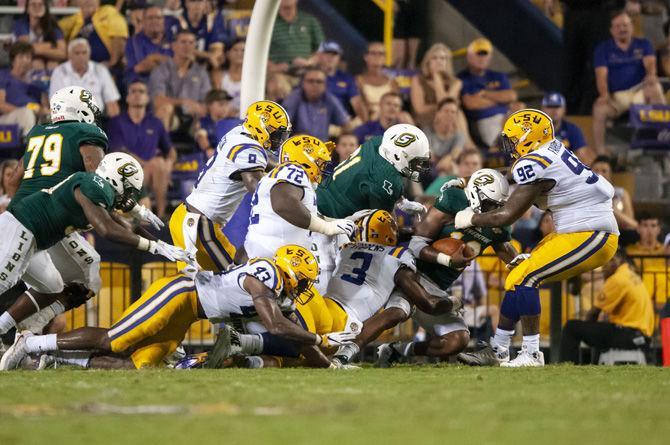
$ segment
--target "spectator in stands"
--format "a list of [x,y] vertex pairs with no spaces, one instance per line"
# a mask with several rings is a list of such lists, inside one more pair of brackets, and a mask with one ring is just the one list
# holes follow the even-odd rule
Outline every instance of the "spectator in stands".
[[49,7],[49,2],[46,0],[27,0],[25,6],[24,14],[16,19],[13,25],[12,32],[13,38],[17,41],[24,41],[32,44],[34,50],[33,67],[37,69],[43,69],[47,68],[47,61],[52,63],[51,69],[66,59],[66,44],[62,33],[55,18],[50,14]]
[[122,60],[127,39],[129,35],[127,21],[113,5],[100,5],[100,0],[79,0],[80,9],[78,13],[64,18],[59,21],[59,25],[64,34],[65,38],[68,42],[79,37],[87,40],[90,47],[90,58],[95,62],[103,63],[110,68],[115,66]]
[[230,112],[239,114],[240,108],[240,99],[243,61],[245,46],[245,40],[240,39],[233,42],[226,52],[226,67],[221,71],[217,71],[212,74],[214,88],[215,87],[224,91],[232,98],[230,104]]
[[564,119],[566,112],[566,101],[564,96],[558,92],[549,92],[544,95],[541,104],[541,110],[550,116],[553,122],[555,137],[563,143],[565,147],[569,149],[578,156],[581,161],[587,165],[591,165],[595,156],[592,151],[588,148],[582,130],[576,125]]
[[341,62],[342,48],[336,41],[323,41],[319,47],[316,58],[317,65],[327,74],[327,90],[339,99],[342,105],[352,118],[357,116],[361,122],[367,122],[367,111],[364,106],[357,86],[354,77],[338,68]]
[[393,125],[400,123],[415,124],[410,114],[402,110],[403,103],[400,94],[395,92],[388,92],[381,96],[378,119],[369,121],[357,127],[353,132],[356,136],[360,144],[375,136],[383,135],[384,131]]
[[424,131],[428,139],[431,153],[431,162],[439,175],[448,174],[454,174],[455,170],[453,160],[457,158],[464,148],[474,148],[474,146],[464,132],[458,128],[458,118],[459,108],[455,99],[451,97],[446,97],[439,102],[437,106],[437,111],[430,126],[424,129]]
[[359,147],[358,138],[352,133],[347,132],[343,132],[338,137],[336,146],[335,151],[335,155],[337,155],[333,157],[333,165],[336,165],[346,159]]
[[151,71],[162,63],[168,60],[173,55],[170,43],[165,31],[165,22],[161,8],[154,6],[149,6],[142,11],[142,31],[136,34],[128,40],[125,48],[126,66],[125,80],[127,84],[138,77],[147,83]]
[[217,124],[222,120],[231,115],[231,103],[232,97],[224,90],[213,89],[206,94],[205,101],[207,109],[207,114],[198,120],[196,127],[195,138],[199,147],[206,155],[208,159],[213,155],[218,144],[217,131]]
[[289,95],[292,90],[292,88],[289,77],[280,73],[268,73],[266,84],[266,90],[265,99],[280,103]]
[[18,125],[22,131],[23,135],[27,134],[37,121],[37,115],[45,115],[48,108],[47,98],[43,94],[42,90],[29,82],[29,74],[32,64],[33,48],[29,42],[16,42],[11,47],[9,52],[11,67],[0,71],[0,124],[11,124]]
[[422,38],[425,38],[427,34],[427,26],[426,16],[429,9],[427,0],[397,0],[395,3],[393,50],[393,67],[397,69],[407,69],[412,70],[416,69],[417,56]]
[[462,92],[462,103],[467,117],[474,123],[482,142],[488,147],[493,146],[498,138],[505,117],[513,104],[517,99],[517,94],[512,88],[507,76],[503,73],[488,69],[492,56],[493,47],[490,41],[484,38],[479,38],[470,43],[467,49],[467,69],[457,75],[463,81]]
[[144,10],[149,7],[146,0],[124,0],[124,4],[126,7],[126,12],[129,29],[129,34],[131,38],[143,31],[143,22]]
[[196,41],[195,36],[192,32],[181,29],[172,45],[173,57],[160,65],[151,72],[149,85],[155,113],[169,131],[173,128],[173,119],[178,118],[177,126],[187,124],[189,120],[193,120],[205,115],[206,111],[204,100],[207,93],[211,88],[210,80],[207,71],[195,61],[196,51]]
[[60,89],[70,85],[79,86],[88,90],[93,94],[100,106],[101,110],[109,117],[113,117],[119,114],[119,104],[120,94],[107,67],[104,65],[90,60],[91,49],[87,40],[83,38],[76,38],[68,43],[68,61],[58,66],[52,73],[50,84],[50,96]]
[[[560,361],[578,364],[579,358],[579,348],[582,341],[588,345],[602,351],[612,348],[621,349],[637,349],[648,346],[654,331],[654,312],[649,295],[639,276],[635,272],[625,252],[619,250],[611,260],[602,267],[606,278],[603,288],[594,301],[594,307],[589,310],[584,320],[569,320],[565,325],[562,332],[560,350]],[[597,321],[601,312],[607,314],[607,321]]]
[[166,196],[173,163],[176,159],[176,152],[173,147],[168,133],[160,120],[150,113],[147,109],[149,102],[148,87],[142,80],[136,80],[129,85],[126,100],[128,109],[108,122],[107,129],[110,151],[122,151],[130,154],[137,159],[144,169],[144,184],[154,193],[156,213],[160,218],[164,218],[166,214]]
[[616,118],[628,110],[632,104],[654,104],[665,103],[661,87],[657,77],[656,66],[656,58],[650,40],[633,37],[633,26],[630,16],[624,11],[617,11],[611,16],[610,29],[611,38],[598,45],[595,50],[594,59],[596,83],[599,96],[593,104],[593,124],[594,148],[598,154],[606,153],[605,140],[605,128],[607,119]]
[[8,159],[0,162],[0,213],[4,212],[12,198],[9,194],[10,191],[7,185],[11,179],[14,171],[18,165],[18,161],[15,159]]
[[663,32],[666,40],[662,46],[657,50],[657,54],[658,76],[665,78],[670,77],[670,18],[663,26]]
[[[670,290],[668,283],[668,277],[670,270],[668,264],[668,255],[670,255],[670,249],[666,247],[658,240],[661,233],[661,228],[660,219],[656,216],[646,212],[638,214],[638,225],[637,230],[639,237],[639,241],[633,245],[629,245],[626,249],[626,254],[639,257],[633,260],[641,273],[643,281],[655,304],[657,310],[660,310],[668,298],[668,294]],[[656,258],[640,258],[639,256],[656,256]]]
[[321,42],[325,40],[323,31],[320,24],[316,18],[310,14],[298,10],[298,0],[281,0],[277,17],[272,33],[271,45],[269,50],[270,70],[276,72],[285,72],[304,68],[309,64],[308,60],[318,48]]
[[[215,11],[208,15],[207,12],[207,0],[182,0],[183,9],[181,14],[177,18],[179,25],[179,29],[190,31],[195,36],[196,42],[196,56],[199,61],[207,61],[212,68],[218,68],[224,63],[224,53],[225,45],[230,43],[232,39],[230,33],[226,27],[224,18],[220,11]],[[171,39],[175,38],[174,34]]]
[[368,120],[372,120],[377,119],[379,110],[379,103],[382,96],[389,91],[398,92],[399,88],[396,82],[384,72],[385,56],[386,52],[383,43],[379,42],[369,42],[367,53],[364,56],[366,67],[365,71],[355,78],[368,116]]
[[[441,43],[436,43],[427,51],[422,60],[419,73],[412,77],[410,95],[412,107],[419,126],[426,127],[432,123],[439,102],[446,98],[459,100],[462,86],[462,81],[454,75],[451,50],[445,45]],[[465,130],[465,120],[463,124]]]
[[[455,176],[462,178],[468,178],[476,171],[483,168],[484,158],[482,152],[476,148],[465,148],[455,159]],[[454,176],[443,175],[438,177],[426,188],[425,193],[426,195],[439,196],[441,187],[447,181],[454,178]]]
[[[326,74],[318,67],[307,67],[303,74],[301,85],[295,89],[287,96],[282,104],[290,116],[293,130],[296,134],[302,133],[309,134],[324,140],[329,138],[331,126],[348,128],[350,122],[349,117],[338,99],[326,90]],[[334,129],[333,133],[339,133],[338,129]]]
[[[615,186],[614,189],[613,205],[614,215],[617,221],[619,228],[625,230],[633,230],[637,229],[638,224],[635,218],[632,200],[628,192],[622,187]],[[613,184],[612,177],[612,162],[610,158],[606,156],[599,156],[592,162],[592,168],[594,172],[603,177]]]

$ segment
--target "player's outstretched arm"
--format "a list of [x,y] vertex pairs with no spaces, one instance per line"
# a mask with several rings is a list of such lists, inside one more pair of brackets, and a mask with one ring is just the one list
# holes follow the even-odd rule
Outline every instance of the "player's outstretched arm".
[[86,172],[94,172],[98,166],[105,154],[103,148],[95,145],[85,144],[80,146],[79,150],[85,167]]
[[511,224],[520,218],[533,204],[542,193],[550,188],[546,181],[540,181],[529,184],[523,184],[518,186],[504,205],[497,209],[487,212],[472,215],[471,225],[478,227],[498,227]]
[[405,267],[401,267],[396,273],[394,279],[396,285],[401,288],[405,296],[409,302],[415,305],[423,312],[433,315],[437,315],[446,313],[452,311],[455,303],[452,298],[440,298],[430,294],[426,290],[418,281],[416,273]]
[[495,252],[499,258],[507,264],[511,263],[519,254],[515,247],[509,242],[502,242],[504,243],[499,243],[492,246]]

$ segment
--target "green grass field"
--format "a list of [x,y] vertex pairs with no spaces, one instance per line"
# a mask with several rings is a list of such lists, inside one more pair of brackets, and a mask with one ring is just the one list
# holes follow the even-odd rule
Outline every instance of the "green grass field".
[[476,369],[457,366],[403,366],[388,370],[366,369],[351,371],[307,370],[301,369],[157,371],[127,372],[76,371],[64,369],[42,372],[14,372],[0,374],[0,445],[31,444],[182,444],[190,445],[209,443],[234,444],[389,444],[502,443],[667,444],[670,439],[670,369],[650,367],[590,367],[548,366],[542,369]]

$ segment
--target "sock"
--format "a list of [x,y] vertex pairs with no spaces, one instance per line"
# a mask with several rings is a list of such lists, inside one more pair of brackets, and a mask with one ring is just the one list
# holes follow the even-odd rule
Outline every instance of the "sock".
[[54,351],[58,350],[57,343],[57,334],[50,334],[46,335],[31,336],[26,339],[26,348],[28,353],[40,353]]
[[347,364],[352,360],[354,356],[360,352],[360,349],[358,345],[354,343],[346,345],[340,347],[335,354],[335,357],[341,357],[346,361],[342,364]]
[[241,352],[244,354],[252,355],[261,353],[263,349],[263,344],[264,344],[262,336],[258,334],[240,334],[239,337],[242,350]]
[[58,315],[66,311],[62,303],[57,301],[42,309],[38,312],[32,315],[21,322],[18,322],[19,330],[28,330],[36,334],[41,333],[45,326]]
[[510,331],[497,328],[494,336],[491,340],[491,346],[498,352],[509,352],[509,348],[511,343],[511,339],[514,334],[514,330]]
[[395,349],[398,351],[405,357],[410,357],[414,355],[414,346],[415,342],[410,342],[402,343]]
[[540,334],[536,334],[534,335],[524,335],[522,345],[526,347],[526,350],[530,353],[534,353],[539,351]]
[[88,368],[90,360],[90,357],[56,357],[56,363],[65,365],[78,366],[84,368]]
[[500,313],[505,317],[515,323],[519,321],[520,317],[518,308],[517,297],[514,289],[506,292],[503,298],[500,308]]
[[12,316],[7,312],[3,312],[0,316],[0,335],[4,334],[8,331],[15,327],[16,327],[16,323]]
[[262,355],[269,355],[283,357],[299,357],[300,353],[300,345],[286,338],[270,334],[269,331],[261,334],[263,340],[262,345]]
[[262,357],[258,356],[247,356],[246,359],[248,367],[253,369],[262,368],[264,367],[264,363]]

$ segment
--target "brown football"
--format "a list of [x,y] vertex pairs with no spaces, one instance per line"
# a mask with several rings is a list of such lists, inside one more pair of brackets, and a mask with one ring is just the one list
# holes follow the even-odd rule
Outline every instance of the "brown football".
[[[433,242],[432,247],[438,251],[450,256],[454,254],[464,243],[462,240],[450,237],[446,237]],[[469,257],[473,254],[472,249],[466,245],[464,249],[464,255]]]

